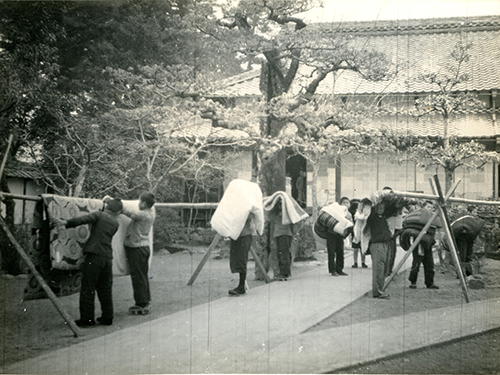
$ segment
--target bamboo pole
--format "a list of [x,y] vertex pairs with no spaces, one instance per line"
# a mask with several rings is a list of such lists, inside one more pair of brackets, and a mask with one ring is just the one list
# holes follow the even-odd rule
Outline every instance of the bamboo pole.
[[443,227],[448,238],[450,243],[450,247],[453,259],[454,259],[457,269],[460,270],[459,275],[460,282],[463,290],[465,299],[468,304],[470,302],[467,284],[465,280],[460,262],[458,256],[456,248],[455,241],[453,234],[451,230],[451,224],[448,217],[445,204],[445,200],[443,198],[441,187],[437,175],[434,175],[432,179],[430,179],[432,188],[435,193],[437,193],[440,198],[438,202],[438,208],[442,218],[443,222]]
[[73,320],[66,311],[54,293],[40,274],[37,270],[34,264],[15,238],[6,224],[2,217],[0,215],[0,224],[7,235],[9,239],[23,259],[52,302],[65,321],[73,332],[75,337],[77,337],[80,335],[80,331]]
[[[500,201],[490,201],[476,200],[461,198],[457,198],[451,197],[446,201],[457,203],[486,205],[495,206],[500,206]],[[404,196],[410,198],[425,199],[438,201],[440,199],[438,195],[427,194],[410,192],[398,191],[393,191],[393,193],[400,196]]]

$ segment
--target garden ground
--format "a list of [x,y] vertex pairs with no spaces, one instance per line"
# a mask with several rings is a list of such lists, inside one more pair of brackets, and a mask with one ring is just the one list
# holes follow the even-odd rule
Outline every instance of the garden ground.
[[[0,301],[2,308],[0,319],[0,329],[2,340],[2,367],[6,365],[100,336],[181,311],[221,298],[227,298],[227,290],[237,283],[236,277],[229,272],[227,259],[210,259],[191,288],[187,286],[187,282],[201,260],[205,248],[193,247],[188,251],[171,254],[166,251],[161,251],[155,254],[151,275],[151,285],[154,302],[151,314],[147,316],[127,316],[128,307],[133,304],[130,281],[129,277],[116,277],[114,285],[115,321],[111,327],[98,326],[85,330],[83,336],[75,338],[49,300],[22,301],[25,279],[3,277],[0,282]],[[341,369],[346,373],[425,373],[442,374],[456,373],[471,374],[482,373],[495,374],[499,372],[500,362],[497,355],[500,344],[500,332],[496,330],[485,334],[413,352],[407,352],[395,357],[357,367]],[[437,272],[436,283],[442,287],[438,291],[424,289],[420,274],[419,289],[410,290],[404,273],[396,277],[388,289],[392,299],[382,304],[366,295],[309,329],[311,331],[343,326],[431,309],[464,304],[459,282],[453,274]],[[471,301],[500,297],[500,262],[492,259],[482,259],[481,273],[487,287],[483,289],[471,289],[469,294]],[[317,252],[316,261],[296,262],[292,271],[294,275],[319,267],[326,273],[326,254]],[[71,317],[78,318],[78,294],[59,298]],[[372,271],[351,268],[348,256],[345,269],[350,273]],[[264,282],[249,279],[250,290]],[[252,261],[249,274],[254,274]],[[328,278],[334,283],[336,278]]]

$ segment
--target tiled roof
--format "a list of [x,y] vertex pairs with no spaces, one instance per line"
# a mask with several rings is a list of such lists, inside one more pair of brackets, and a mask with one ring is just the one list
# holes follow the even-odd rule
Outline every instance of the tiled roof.
[[[368,126],[379,129],[381,128],[390,129],[400,134],[418,136],[442,137],[444,134],[444,123],[442,117],[435,115],[430,115],[418,118],[409,116],[387,116],[374,115]],[[456,116],[450,119],[449,128],[449,135],[464,138],[491,138],[496,136],[497,132],[491,118],[486,115],[478,115],[464,114],[466,115]]]
[[260,79],[260,69],[257,69],[243,73],[233,77],[218,82],[216,91],[210,94],[210,96],[220,97],[249,96],[261,96],[262,94],[259,87]]
[[[350,35],[352,44],[361,48],[374,49],[384,53],[391,58],[393,63],[402,63],[400,72],[392,81],[372,82],[361,79],[357,74],[351,71],[340,71],[335,74],[331,74],[321,82],[315,93],[322,95],[327,94],[347,95],[352,94],[409,93],[434,92],[436,87],[417,80],[419,74],[436,72],[446,63],[450,63],[450,53],[457,42],[462,38],[463,42],[471,45],[469,60],[464,64],[462,72],[469,75],[469,80],[456,88],[460,90],[478,91],[500,89],[500,17],[479,17],[474,19],[439,19],[362,22],[338,24],[323,24],[313,26],[331,30],[337,34]],[[212,96],[262,96],[259,88],[260,70],[247,72],[220,82],[219,88]],[[297,94],[303,89],[311,70],[303,66],[298,72],[305,78],[296,81],[292,88],[292,93]]]
[[187,121],[181,130],[174,131],[171,135],[172,138],[184,138],[206,140],[210,142],[228,143],[232,142],[248,140],[250,139],[250,135],[243,131],[235,129],[228,129],[220,127],[213,127],[211,120],[204,119],[194,116],[192,121]]
[[10,161],[6,163],[4,172],[7,177],[19,178],[32,179],[36,179],[41,178],[40,173],[37,169],[33,164],[17,161]]

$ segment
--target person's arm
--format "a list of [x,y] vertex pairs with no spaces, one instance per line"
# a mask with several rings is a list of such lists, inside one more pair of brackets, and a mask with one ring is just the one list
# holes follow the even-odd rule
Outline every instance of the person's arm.
[[64,224],[66,228],[70,228],[78,226],[85,224],[92,224],[96,222],[98,218],[98,212],[93,212],[89,214],[77,217],[66,220],[61,220]]
[[138,221],[148,218],[148,214],[146,212],[139,210],[132,210],[124,208],[121,212],[121,214],[123,214],[127,216],[133,220]]

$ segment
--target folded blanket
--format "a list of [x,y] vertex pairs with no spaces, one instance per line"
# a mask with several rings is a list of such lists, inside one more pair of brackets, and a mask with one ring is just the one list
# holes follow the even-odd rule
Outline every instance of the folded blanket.
[[[410,249],[411,245],[415,239],[419,236],[421,230],[417,229],[409,228],[404,228],[401,233],[400,238],[400,244],[402,248],[406,251]],[[424,234],[421,240],[422,243],[426,243],[428,246],[432,246],[435,242],[433,236],[428,234]]]
[[253,223],[257,233],[262,234],[264,227],[264,218],[262,198],[262,193],[259,186],[255,183],[248,181],[239,179],[235,179],[230,182],[217,208],[212,217],[211,222],[212,228],[223,237],[228,237],[235,240],[239,237],[249,215],[252,214],[253,218]]
[[309,217],[309,216],[290,195],[283,191],[278,191],[270,196],[263,198],[263,207],[264,211],[271,211],[275,206],[278,202],[282,202],[282,225],[295,224]]
[[350,214],[345,206],[341,206],[336,202],[322,208],[319,213],[314,228],[317,234],[321,237],[327,234],[325,232],[336,233],[346,237],[346,230],[353,226],[353,223],[347,219]]
[[455,236],[463,234],[468,235],[474,238],[478,236],[486,222],[481,219],[476,218],[470,215],[465,215],[455,220],[451,225],[451,227]]

